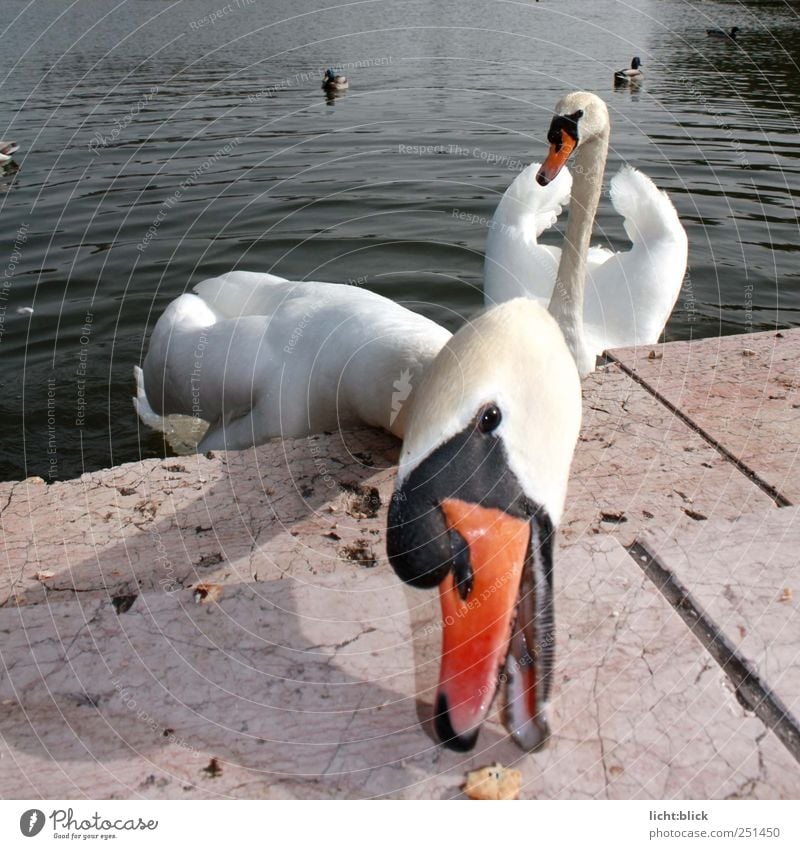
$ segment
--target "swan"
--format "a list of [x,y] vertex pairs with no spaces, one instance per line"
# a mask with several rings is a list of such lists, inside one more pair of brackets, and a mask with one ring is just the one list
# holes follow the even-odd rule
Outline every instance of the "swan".
[[549,736],[547,713],[554,658],[553,586],[552,582],[554,531],[561,520],[571,459],[581,421],[580,381],[570,352],[557,325],[543,307],[524,297],[493,307],[456,333],[427,368],[415,394],[402,446],[396,486],[388,514],[387,554],[399,578],[419,588],[439,586],[443,628],[442,655],[434,721],[438,738],[451,748],[465,752],[474,746],[482,722],[492,702],[504,664],[508,683],[505,723],[513,739],[528,752],[542,747]]
[[[686,267],[688,246],[686,234],[670,200],[645,174],[625,165],[611,181],[610,194],[614,209],[624,217],[624,228],[633,245],[629,251],[613,253],[603,248],[589,246],[595,213],[600,199],[609,138],[609,117],[605,101],[590,92],[572,92],[559,102],[548,133],[550,152],[543,165],[533,164],[520,173],[501,199],[490,225],[486,248],[484,298],[487,305],[525,295],[547,305],[562,329],[582,377],[594,370],[597,356],[610,348],[656,343],[678,298]],[[571,205],[563,249],[538,244],[538,238],[569,201]],[[563,166],[571,155],[574,161],[574,177]]]
[[349,88],[349,83],[346,76],[339,74],[333,69],[328,68],[323,77],[321,87],[327,91],[341,91]]
[[643,73],[641,69],[641,62],[640,57],[637,56],[632,58],[631,66],[615,72],[614,76],[615,81],[622,82],[640,81],[642,79]]
[[137,391],[135,405],[141,419],[156,430],[168,430],[163,417],[178,415],[194,416],[210,424],[196,451],[244,449],[276,437],[289,438],[365,424],[382,428],[401,438],[408,409],[398,400],[405,390],[408,395],[424,369],[451,336],[446,329],[388,299],[358,287],[341,284],[289,281],[271,274],[235,271],[199,283],[194,289],[171,302],[156,323],[142,369],[136,369]]
[[18,144],[12,141],[0,140],[0,166],[5,165],[11,161],[13,155],[18,149]]
[[720,29],[707,29],[706,32],[708,37],[723,39],[730,39],[735,41],[737,39],[737,35],[739,31],[739,27],[733,26],[728,33],[727,31]]
[[430,320],[363,288],[329,283],[293,282],[272,275],[236,271],[202,282],[170,303],[155,325],[142,369],[136,367],[136,409],[145,424],[164,429],[163,415],[204,415],[212,423],[197,449],[242,448],[279,436],[299,436],[360,423],[383,427],[403,440],[396,486],[389,509],[386,552],[398,578],[415,587],[439,589],[443,625],[442,656],[434,725],[441,743],[461,751],[472,747],[495,695],[504,664],[508,678],[506,722],[513,737],[525,750],[541,747],[548,737],[547,708],[553,661],[553,535],[562,515],[571,460],[581,421],[580,381],[558,324],[541,305],[525,297],[487,309],[453,335]]

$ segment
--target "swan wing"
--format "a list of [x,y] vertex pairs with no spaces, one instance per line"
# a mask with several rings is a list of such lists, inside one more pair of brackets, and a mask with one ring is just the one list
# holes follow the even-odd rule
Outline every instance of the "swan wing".
[[363,423],[399,430],[405,420],[398,399],[404,402],[426,366],[451,334],[430,320],[368,290],[354,286],[309,281],[296,283],[269,274],[235,271],[204,281],[169,304],[154,328],[142,371],[136,373],[137,387],[136,408],[145,424],[166,431],[165,417],[192,416],[210,424],[197,450],[244,448],[277,436],[294,437]]
[[221,318],[235,318],[247,315],[271,315],[295,285],[283,278],[272,274],[242,271],[233,271],[203,281],[194,286],[193,291]]
[[547,305],[554,285],[561,249],[538,244],[538,239],[545,230],[554,225],[563,208],[569,201],[573,179],[566,168],[546,187],[539,186],[535,179],[540,163],[533,163],[522,171],[507,190],[500,202],[489,226],[484,273],[484,300],[487,305],[501,302],[522,296],[531,297]]
[[584,324],[586,332],[598,354],[607,348],[654,343],[658,340],[677,300],[686,269],[688,246],[686,234],[673,205],[666,193],[659,190],[647,176],[633,168],[625,165],[611,181],[611,197],[614,208],[624,219],[624,228],[632,243],[631,250],[607,255],[602,262],[597,248],[590,255],[584,312]]

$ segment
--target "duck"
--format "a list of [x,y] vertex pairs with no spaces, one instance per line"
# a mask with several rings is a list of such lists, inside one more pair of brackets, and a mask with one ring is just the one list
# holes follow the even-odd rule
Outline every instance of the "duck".
[[571,461],[581,422],[581,389],[576,367],[558,324],[543,306],[528,298],[516,299],[484,310],[453,334],[434,322],[364,288],[332,283],[294,282],[269,274],[235,271],[202,282],[170,303],[155,325],[142,368],[135,367],[136,409],[144,424],[164,430],[164,417],[175,414],[206,416],[211,425],[196,450],[243,448],[276,437],[293,437],[364,424],[383,428],[402,440],[397,479],[387,517],[387,556],[400,581],[424,591],[438,588],[442,617],[442,651],[434,723],[440,742],[461,752],[473,747],[497,691],[502,669],[508,676],[506,722],[511,737],[525,750],[539,749],[549,737],[548,707],[553,665],[553,538],[563,513]]
[[[573,353],[581,378],[595,370],[597,358],[607,349],[657,343],[679,295],[687,264],[688,239],[672,202],[645,174],[625,164],[610,182],[610,197],[615,210],[621,215],[632,249],[615,253],[601,247],[590,247],[591,233],[602,190],[610,128],[607,104],[598,96],[589,92],[574,92],[559,100],[548,133],[549,153],[543,164],[533,163],[518,175],[499,203],[490,224],[485,256],[484,297],[486,305],[524,296],[535,298],[556,318]],[[563,248],[538,244],[538,237],[553,224],[566,204],[571,204]],[[574,176],[564,167],[571,157],[574,163]]]
[[630,68],[625,68],[615,72],[614,77],[616,82],[628,82],[639,81],[643,78],[643,73],[641,69],[641,62],[640,57],[637,56],[632,59]]
[[20,148],[17,143],[12,141],[0,140],[0,166],[3,166],[12,161],[13,154]]
[[346,75],[338,74],[334,69],[330,68],[325,71],[322,81],[321,87],[326,91],[342,91],[349,88],[349,83]]
[[712,38],[736,40],[740,28],[734,25],[727,33],[725,30],[716,28],[712,29],[711,28],[706,30],[707,36]]

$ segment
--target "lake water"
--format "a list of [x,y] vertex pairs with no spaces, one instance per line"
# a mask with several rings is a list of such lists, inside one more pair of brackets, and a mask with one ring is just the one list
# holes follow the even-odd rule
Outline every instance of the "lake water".
[[[0,295],[2,441],[0,480],[39,474],[49,481],[164,451],[159,436],[140,429],[131,404],[133,365],[140,362],[154,321],[169,301],[203,278],[234,268],[271,271],[288,277],[359,283],[405,303],[454,329],[480,306],[485,225],[453,214],[459,210],[486,220],[522,165],[543,155],[545,135],[556,100],[571,89],[591,89],[607,99],[613,121],[609,171],[628,161],[648,173],[672,198],[689,235],[689,275],[665,336],[677,339],[800,325],[800,266],[797,204],[800,193],[800,70],[800,22],[797,3],[660,0],[543,0],[537,3],[494,0],[365,0],[344,5],[322,0],[237,0],[29,2],[6,0],[1,41],[5,76],[0,135],[20,142],[17,164],[0,175],[3,238]],[[627,246],[621,222],[605,200],[599,212],[594,241],[618,250]],[[343,67],[352,81],[349,92],[329,103],[318,86],[322,68]],[[646,79],[638,91],[613,89],[612,72],[640,55]],[[706,27],[735,25],[743,30],[736,44],[706,38]],[[407,149],[421,144],[437,150],[420,155]]]

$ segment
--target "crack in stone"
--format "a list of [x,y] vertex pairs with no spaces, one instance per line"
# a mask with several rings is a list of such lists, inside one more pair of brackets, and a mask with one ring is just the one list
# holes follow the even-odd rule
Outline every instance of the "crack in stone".
[[321,773],[323,776],[328,775],[331,768],[342,746],[350,742],[344,739],[347,735],[352,725],[359,713],[367,693],[363,691],[356,707],[353,711],[344,729],[341,733],[335,749],[328,763]]
[[302,650],[305,652],[310,652],[320,650],[333,652],[334,653],[326,657],[326,663],[329,663],[336,658],[336,652],[360,639],[367,634],[375,632],[376,628],[372,627],[368,627],[352,637],[335,644],[318,644],[309,646]]
[[627,548],[629,554],[687,625],[689,629],[723,670],[733,687],[736,699],[745,709],[753,711],[764,724],[773,731],[792,756],[800,763],[800,724],[777,695],[773,693],[749,661],[742,656],[675,575],[665,566],[638,540]]
[[742,460],[735,455],[684,412],[659,392],[645,379],[635,371],[611,353],[606,354],[623,372],[644,389],[655,399],[673,413],[673,415],[686,425],[756,485],[780,507],[792,506],[792,502],[782,493],[761,477]]

